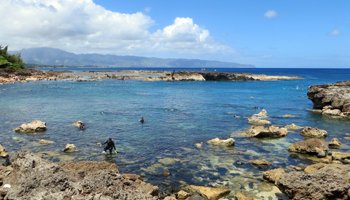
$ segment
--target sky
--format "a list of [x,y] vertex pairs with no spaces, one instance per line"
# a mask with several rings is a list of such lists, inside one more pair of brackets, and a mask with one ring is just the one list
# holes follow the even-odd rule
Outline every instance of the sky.
[[246,64],[252,64],[258,67],[273,67],[282,68],[287,67],[326,68],[350,68],[350,1],[346,0],[219,0],[175,0],[171,1],[161,0],[0,0],[0,45],[9,45],[10,50],[17,50],[34,47],[53,47],[76,53],[93,53],[171,58],[193,58],[234,62]]

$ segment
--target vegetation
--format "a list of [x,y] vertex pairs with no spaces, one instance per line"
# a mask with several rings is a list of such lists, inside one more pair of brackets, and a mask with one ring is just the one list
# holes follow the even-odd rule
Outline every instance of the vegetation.
[[15,69],[13,70],[25,69],[24,64],[20,56],[20,54],[17,54],[13,55],[8,53],[8,46],[2,47],[1,45],[0,47],[0,69]]

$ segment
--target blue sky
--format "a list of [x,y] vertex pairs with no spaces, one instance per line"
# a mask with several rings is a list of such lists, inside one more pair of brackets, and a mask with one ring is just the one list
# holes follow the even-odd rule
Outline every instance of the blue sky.
[[[138,55],[145,56],[197,58],[237,62],[256,65],[258,67],[350,67],[350,1],[342,0],[331,1],[327,0],[222,0],[218,1],[198,0],[178,0],[174,1],[154,0],[83,0],[79,1],[69,0],[52,1],[36,0],[20,0],[15,3],[10,0],[3,0],[9,4],[0,5],[0,14],[1,8],[8,11],[9,7],[16,7],[20,14],[13,14],[12,19],[18,19],[18,23],[22,23],[21,17],[25,18],[23,27],[35,26],[35,30],[28,30],[26,34],[16,35],[16,27],[8,27],[8,31],[0,32],[0,40],[16,48],[36,47],[41,45],[50,46],[56,46],[66,50],[78,53],[85,53],[92,52],[125,55]],[[30,14],[25,13],[32,9],[37,14],[32,20]],[[36,18],[42,16],[45,23],[38,23]],[[6,20],[6,16],[0,15],[0,19]]]

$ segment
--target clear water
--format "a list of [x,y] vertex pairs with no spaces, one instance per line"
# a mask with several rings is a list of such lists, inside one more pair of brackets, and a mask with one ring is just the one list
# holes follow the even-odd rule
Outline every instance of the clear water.
[[[350,69],[217,69],[221,71],[243,71],[279,75],[296,75],[303,76],[304,80],[259,82],[153,82],[109,80],[93,82],[49,81],[0,85],[0,143],[12,151],[27,149],[37,152],[45,152],[48,157],[55,161],[78,160],[107,160],[118,164],[120,171],[140,174],[148,181],[159,186],[166,192],[178,189],[183,184],[190,184],[220,186],[231,188],[233,192],[244,190],[256,195],[263,191],[271,189],[271,185],[263,183],[261,171],[271,168],[310,163],[310,161],[289,154],[287,150],[288,145],[302,139],[297,133],[290,133],[287,137],[279,139],[258,139],[241,137],[237,132],[249,127],[247,117],[258,112],[265,107],[273,124],[282,126],[293,123],[302,126],[312,126],[324,129],[329,132],[328,140],[334,137],[339,138],[343,144],[342,151],[349,151],[350,141],[343,138],[350,132],[350,121],[329,119],[308,111],[313,106],[306,94],[308,85],[332,83],[350,78]],[[16,134],[13,129],[23,123],[38,119],[47,122],[48,130],[44,133],[33,135]],[[205,144],[207,140],[217,137],[226,138],[232,134],[236,141],[235,147],[229,148],[212,147]],[[109,136],[115,139],[119,153],[112,156],[101,155],[102,148],[96,142],[104,142]],[[274,163],[271,167],[260,169],[247,163],[248,159],[265,159]],[[61,151],[66,143],[75,143],[78,149],[76,153],[66,154]],[[83,120],[87,125],[87,129],[81,132],[70,124],[77,120]],[[40,139],[55,140],[54,144],[40,145],[36,142]],[[169,169],[171,175],[165,178],[162,174],[164,168]],[[204,142],[203,148],[199,150],[193,146],[199,142]],[[137,121],[143,115],[147,123],[142,125]],[[291,114],[296,116],[291,118],[283,118],[283,114]]]

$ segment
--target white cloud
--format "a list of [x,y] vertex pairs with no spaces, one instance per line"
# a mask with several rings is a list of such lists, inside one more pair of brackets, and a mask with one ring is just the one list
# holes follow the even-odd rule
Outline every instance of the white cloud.
[[2,0],[0,7],[0,22],[1,26],[0,37],[0,41],[10,45],[10,49],[15,49],[44,46],[61,48],[67,50],[75,52],[90,52],[120,54],[151,55],[155,56],[160,55],[166,56],[173,55],[179,56],[184,55],[188,56],[195,55],[218,55],[229,52],[233,52],[232,48],[221,44],[213,40],[208,30],[194,23],[191,18],[176,18],[172,24],[165,27],[154,32],[149,31],[155,21],[151,17],[141,12],[133,13],[122,13],[110,11],[96,4],[91,0]]
[[265,12],[264,17],[265,17],[269,19],[270,19],[274,18],[278,16],[278,13],[274,10],[269,10]]
[[332,36],[339,36],[341,33],[339,29],[335,29],[331,31],[330,34]]

